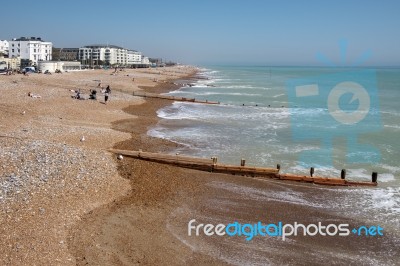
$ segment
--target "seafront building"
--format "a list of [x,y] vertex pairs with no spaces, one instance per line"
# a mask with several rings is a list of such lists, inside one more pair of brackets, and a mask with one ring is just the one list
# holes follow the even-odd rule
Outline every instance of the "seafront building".
[[117,66],[140,67],[149,67],[150,63],[148,57],[144,57],[140,52],[134,50],[130,50],[125,48],[114,45],[107,45],[100,44],[96,45],[90,45],[79,48],[78,59],[83,65],[98,66],[108,65],[109,66]]
[[11,70],[19,70],[21,66],[21,58],[19,57],[15,57],[11,58],[5,57],[0,56],[0,66],[1,64],[0,70],[6,70],[4,69]]
[[100,45],[90,45],[79,48],[79,56],[78,54],[79,59],[83,64],[92,65],[127,65],[128,54],[128,50],[124,48],[118,46],[112,45],[104,45],[98,44]]
[[153,66],[160,67],[164,67],[165,65],[162,59],[163,58],[149,58],[150,64]]
[[10,41],[4,40],[0,40],[0,57],[13,59],[11,60],[2,60],[3,64],[7,64],[9,69],[17,69],[29,66],[39,67],[39,62],[44,62],[40,65],[40,69],[51,71],[61,66],[62,65],[50,62],[63,62],[62,69],[66,69],[75,70],[79,66],[75,63],[70,64],[65,62],[79,62],[83,68],[94,67],[102,67],[106,66],[115,67],[148,67],[154,65],[148,57],[143,56],[141,52],[124,48],[119,46],[113,45],[97,44],[84,46],[80,48],[54,48],[52,42],[43,41],[40,37],[22,37],[15,38]]
[[47,60],[52,60],[52,49],[53,43],[42,40],[40,37],[21,37],[19,38],[15,38],[9,41],[9,57],[11,58],[15,57],[19,57],[23,60],[29,61],[29,64],[37,65],[38,61]]
[[52,58],[56,61],[78,61],[79,59],[79,48],[57,48],[53,47]]
[[55,72],[58,70],[62,72],[73,71],[81,70],[81,63],[77,61],[39,61],[38,64],[38,70],[44,73],[47,71],[51,73],[51,72]]
[[127,55],[128,56],[127,60],[127,64],[131,66],[133,65],[133,66],[142,64],[142,54],[140,52],[133,50],[128,50]]
[[9,42],[6,40],[0,40],[0,57],[1,55],[6,56],[8,56],[9,52]]

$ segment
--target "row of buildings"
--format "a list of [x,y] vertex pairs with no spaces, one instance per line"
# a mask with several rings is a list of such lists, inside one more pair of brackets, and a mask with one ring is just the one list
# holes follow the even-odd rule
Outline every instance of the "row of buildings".
[[[98,67],[103,66],[147,67],[151,66],[150,59],[139,52],[114,45],[102,44],[90,45],[78,48],[54,48],[52,42],[45,41],[38,37],[22,37],[20,38],[15,38],[10,41],[4,40],[0,40],[0,61],[7,64],[8,69],[22,68],[28,66],[38,66],[40,62],[55,61],[69,61],[80,62],[83,68],[88,67]],[[20,60],[20,65],[16,66],[15,61]]]
[[126,49],[115,45],[95,44],[97,45],[90,45],[79,48],[58,48],[54,49],[55,54],[58,54],[59,59],[62,60],[68,59],[71,60],[76,60],[80,61],[83,65],[111,65],[143,67],[150,65],[150,61],[148,57],[143,56],[140,52],[133,50]]

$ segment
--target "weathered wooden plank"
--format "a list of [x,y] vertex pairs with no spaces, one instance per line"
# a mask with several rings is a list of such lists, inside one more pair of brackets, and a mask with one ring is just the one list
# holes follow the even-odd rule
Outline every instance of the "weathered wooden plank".
[[139,159],[174,165],[182,167],[212,172],[246,176],[275,178],[284,180],[313,183],[322,185],[343,186],[376,186],[378,182],[370,182],[350,181],[340,178],[331,178],[315,176],[310,176],[290,174],[279,174],[280,169],[272,168],[254,167],[220,164],[216,164],[216,160],[176,155],[157,153],[138,151],[134,151],[111,149],[108,151],[118,154]]

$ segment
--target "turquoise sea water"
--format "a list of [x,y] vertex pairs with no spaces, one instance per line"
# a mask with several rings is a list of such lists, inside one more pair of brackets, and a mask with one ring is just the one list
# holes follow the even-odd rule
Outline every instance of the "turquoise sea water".
[[[340,170],[346,168],[348,179],[370,181],[373,170],[379,173],[377,188],[364,190],[350,189],[344,191],[349,194],[348,205],[342,207],[355,215],[371,216],[390,227],[397,228],[400,224],[400,169],[399,165],[400,151],[400,108],[398,102],[400,94],[400,69],[392,68],[361,69],[301,67],[263,67],[215,66],[200,69],[200,79],[192,86],[186,86],[169,94],[174,95],[222,102],[218,106],[176,102],[158,111],[159,117],[163,118],[156,127],[149,131],[149,135],[165,138],[184,145],[180,152],[184,154],[203,157],[217,156],[220,163],[240,164],[240,158],[245,158],[248,165],[275,167],[279,162],[282,172],[302,174],[308,174],[310,165],[303,163],[304,154],[322,148],[322,153],[309,155],[307,159],[312,162],[317,176],[340,176]],[[328,112],[327,99],[315,98],[323,104],[317,106],[307,102],[303,105],[291,101],[289,86],[291,80],[317,78],[317,82],[325,83],[331,74],[335,78],[334,82],[340,82],[341,73],[350,73],[367,70],[374,72],[372,79],[376,82],[377,94],[371,94],[371,105],[369,111],[375,114],[374,118],[367,123],[360,123],[353,125],[353,137],[349,139],[349,132],[340,132],[340,123],[327,123]],[[326,146],[322,147],[321,141],[332,135],[333,131],[335,138]],[[366,144],[378,151],[378,156],[363,148]],[[349,99],[342,101],[353,104],[356,110],[359,102]],[[363,76],[354,76],[354,82],[362,83]],[[311,138],[303,140],[296,138],[300,133]],[[358,212],[353,209],[361,203],[363,207]],[[324,164],[328,155],[332,165]],[[352,162],[352,157],[357,157],[356,163]]]

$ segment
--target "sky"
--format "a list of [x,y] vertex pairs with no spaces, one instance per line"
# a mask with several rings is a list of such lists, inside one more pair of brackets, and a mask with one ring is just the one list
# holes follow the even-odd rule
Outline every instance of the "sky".
[[216,64],[277,65],[351,65],[358,61],[360,65],[383,66],[400,66],[400,1],[394,0],[337,0],[333,1],[309,0],[302,1],[290,0],[249,0],[245,1],[225,0],[180,1],[144,0],[139,1],[119,0],[110,1],[98,0],[70,0],[66,1],[52,0],[31,1],[18,0],[2,2],[0,40],[34,36],[52,42],[54,47],[71,48],[94,44],[112,44],[140,51],[146,56],[161,58],[187,64],[204,65]]

